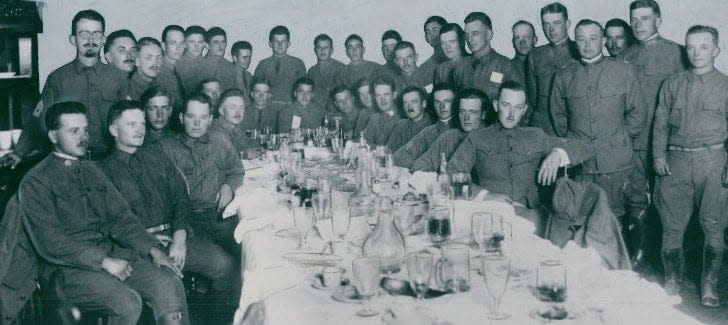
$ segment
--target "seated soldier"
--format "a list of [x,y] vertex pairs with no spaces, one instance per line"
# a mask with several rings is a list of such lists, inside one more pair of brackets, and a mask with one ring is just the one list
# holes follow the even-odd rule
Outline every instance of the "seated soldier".
[[443,153],[448,160],[455,151],[463,138],[465,138],[468,134],[485,126],[485,118],[488,110],[492,110],[492,106],[486,94],[483,91],[473,88],[463,90],[459,93],[458,118],[459,128],[451,128],[445,131],[432,142],[428,149],[413,162],[410,168],[411,172],[419,171],[430,172],[436,172],[440,166]]
[[252,81],[251,90],[252,107],[246,115],[243,121],[243,129],[247,133],[253,130],[259,132],[267,130],[274,133],[277,126],[278,112],[278,106],[271,104],[271,88],[270,83],[267,79],[263,78],[254,77]]
[[435,112],[439,121],[426,127],[413,137],[404,145],[394,152],[393,159],[395,165],[409,169],[417,158],[427,151],[431,144],[444,132],[452,128],[457,128],[457,119],[452,117],[454,103],[457,103],[456,92],[454,86],[448,83],[441,83],[435,85],[431,94]]
[[294,129],[315,129],[322,126],[326,113],[322,107],[318,104],[313,102],[315,86],[313,81],[309,78],[305,77],[296,80],[293,86],[293,97],[294,101],[279,111],[277,123],[277,133],[289,133]]
[[[235,259],[222,248],[203,236],[194,236],[187,219],[190,213],[190,209],[187,186],[184,179],[171,161],[155,146],[142,146],[145,136],[145,118],[139,102],[123,100],[111,106],[107,120],[109,131],[115,142],[115,150],[100,163],[102,169],[129,204],[131,209],[148,233],[152,234],[166,246],[162,250],[167,252],[178,268],[200,274],[211,279],[214,296],[237,301],[237,292],[240,288],[239,273]],[[220,310],[213,314],[232,319],[231,310]]]
[[395,48],[395,60],[398,70],[394,77],[397,89],[400,93],[405,88],[412,86],[424,87],[431,86],[434,79],[434,66],[431,70],[427,67],[423,69],[417,65],[418,56],[414,46],[411,42],[405,41],[400,41]]
[[403,89],[401,99],[403,108],[407,118],[399,120],[394,127],[390,136],[386,144],[389,149],[393,152],[400,148],[423,129],[432,124],[432,120],[429,115],[425,110],[427,106],[426,92],[421,88],[417,86],[411,86]]
[[174,134],[170,126],[170,119],[173,109],[171,105],[171,94],[165,89],[159,86],[152,86],[142,93],[140,102],[144,109],[147,125],[147,131],[144,140],[145,145],[155,144],[165,137]]
[[180,271],[172,258],[158,248],[160,243],[144,229],[124,198],[94,162],[80,159],[85,156],[89,140],[86,108],[79,102],[61,102],[50,107],[45,116],[49,139],[54,146],[54,151],[26,174],[20,185],[19,196],[30,238],[49,271],[59,272],[65,281],[62,289],[66,302],[83,310],[101,311],[108,316],[108,324],[136,324],[141,312],[143,300],[151,307],[158,324],[188,324],[186,299]]
[[360,108],[355,104],[355,100],[350,89],[343,85],[339,85],[332,90],[330,94],[331,100],[336,108],[337,108],[342,118],[342,126],[344,136],[350,139],[358,132],[362,132],[368,121],[370,112]]
[[211,108],[215,117],[217,116],[217,110],[219,102],[220,97],[222,92],[222,88],[221,84],[219,80],[214,78],[209,78],[201,81],[198,86],[197,93],[205,94],[210,98],[211,104]]
[[208,129],[212,121],[210,101],[207,96],[200,94],[188,98],[183,111],[179,117],[184,127],[184,132],[161,140],[159,144],[162,150],[182,173],[187,182],[192,211],[189,220],[195,235],[207,238],[226,249],[231,254],[237,257],[241,254],[240,247],[233,238],[234,228],[239,224],[236,214],[227,218],[222,218],[222,212],[232,200],[236,189],[242,185],[244,170],[238,153],[231,142],[219,133],[209,133]]
[[241,157],[245,159],[250,159],[246,150],[248,143],[241,125],[245,117],[246,103],[245,94],[239,89],[233,88],[225,91],[220,98],[219,116],[213,120],[210,128],[210,132],[217,132],[224,136],[234,145],[236,152],[240,153]]
[[501,87],[498,99],[494,100],[493,104],[498,114],[499,123],[468,133],[448,162],[448,172],[475,172],[478,177],[474,182],[489,191],[506,195],[513,200],[533,209],[540,206],[537,182],[547,186],[554,182],[559,167],[571,164],[577,165],[593,156],[592,150],[581,140],[561,138],[547,135],[541,128],[519,126],[520,121],[528,107],[525,90],[522,85],[514,81],[505,81]]
[[366,128],[362,131],[367,143],[374,145],[385,145],[396,123],[402,118],[396,103],[397,93],[393,79],[387,76],[378,76],[373,79],[370,88],[374,96],[379,112],[371,116],[367,124]]

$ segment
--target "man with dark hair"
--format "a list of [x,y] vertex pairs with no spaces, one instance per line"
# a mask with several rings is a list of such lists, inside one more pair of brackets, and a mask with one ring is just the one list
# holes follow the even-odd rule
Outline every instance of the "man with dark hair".
[[369,111],[372,115],[379,111],[376,107],[371,89],[371,83],[372,79],[368,77],[359,79],[356,83],[354,87],[355,93],[356,98],[362,110]]
[[453,81],[452,71],[457,64],[459,60],[467,55],[465,48],[465,34],[462,28],[457,23],[451,23],[444,25],[440,32],[440,46],[446,59],[446,60],[437,66],[434,73],[434,80],[433,84],[444,83],[452,83]]
[[525,80],[526,61],[529,54],[534,48],[538,40],[536,35],[534,26],[529,22],[524,20],[520,20],[512,26],[513,39],[512,37],[512,43],[516,53],[511,61],[518,74],[521,76],[522,80]]
[[293,86],[293,97],[294,101],[286,107],[281,109],[278,114],[276,133],[289,133],[295,129],[315,129],[321,126],[325,117],[326,113],[319,105],[312,101],[315,97],[315,90],[317,86],[311,78],[304,78],[297,79]]
[[490,43],[493,36],[492,23],[490,17],[482,12],[472,12],[466,16],[464,21],[468,47],[470,48],[472,55],[461,60],[455,67],[453,71],[453,82],[462,89],[469,88],[477,88],[482,90],[487,94],[489,98],[496,98],[499,87],[502,83],[509,80],[513,80],[523,83],[509,59],[493,50]]
[[217,133],[207,132],[212,120],[210,100],[206,95],[193,95],[187,99],[185,109],[179,116],[184,128],[184,132],[161,140],[159,144],[162,150],[182,173],[187,182],[191,207],[189,221],[196,236],[202,236],[221,246],[230,254],[239,258],[241,253],[239,245],[234,242],[233,233],[239,219],[234,215],[224,219],[222,213],[227,205],[232,201],[235,191],[243,182],[244,170],[238,153],[232,143],[225,137]]
[[134,69],[134,59],[136,55],[137,49],[136,45],[137,41],[133,33],[126,29],[123,29],[112,32],[108,35],[104,44],[104,55],[107,62],[117,68],[130,74]]
[[655,170],[658,176],[655,185],[655,205],[660,215],[663,231],[661,252],[665,275],[665,291],[676,296],[679,292],[684,269],[683,236],[692,215],[696,213],[704,233],[703,262],[701,282],[701,302],[704,306],[717,307],[720,303],[716,289],[725,248],[724,233],[728,220],[726,216],[726,199],[728,195],[728,163],[726,157],[725,143],[728,138],[728,91],[728,77],[714,68],[715,58],[720,53],[718,31],[714,27],[697,25],[688,29],[685,44],[691,70],[678,73],[667,78],[660,89],[653,130],[652,150]]
[[640,93],[640,86],[631,65],[610,57],[604,57],[602,53],[605,41],[602,26],[596,21],[585,19],[579,22],[575,29],[576,42],[581,58],[580,62],[573,62],[557,72],[554,78],[550,101],[551,114],[557,135],[581,139],[594,147],[595,159],[586,163],[576,172],[575,179],[594,182],[605,190],[614,216],[623,216],[626,212],[625,192],[633,167],[633,155],[632,142],[644,131],[645,119],[645,99]]
[[610,56],[617,57],[626,49],[637,42],[636,41],[631,28],[629,24],[623,20],[618,18],[612,18],[605,25],[605,35],[607,40],[606,44],[606,48]]
[[224,91],[220,99],[220,104],[218,110],[218,117],[214,119],[210,127],[210,132],[219,132],[231,142],[239,154],[241,158],[250,159],[254,157],[247,153],[248,143],[243,129],[240,127],[245,117],[246,108],[249,104],[248,100],[241,90],[233,88]]
[[350,89],[343,85],[338,85],[330,93],[331,100],[334,104],[342,118],[341,128],[343,129],[344,135],[351,140],[357,132],[361,132],[365,128],[371,113],[369,110],[360,109],[356,104],[355,98]]
[[273,51],[272,56],[262,60],[257,66],[253,76],[268,79],[271,85],[271,99],[273,103],[280,104],[291,103],[291,90],[293,85],[296,80],[306,75],[306,67],[301,59],[288,55],[287,51],[290,45],[290,31],[284,26],[276,26],[269,32],[269,45]]
[[333,50],[333,42],[330,36],[326,34],[318,34],[314,40],[314,49],[317,59],[317,63],[308,70],[307,77],[314,81],[315,87],[313,101],[320,107],[328,111],[334,111],[335,108],[330,100],[328,95],[335,85],[335,79],[341,72],[344,67],[343,63],[331,57]]
[[412,86],[424,88],[432,84],[434,73],[434,68],[430,72],[417,66],[418,56],[413,44],[407,41],[401,41],[395,48],[395,61],[399,69],[394,78],[395,80],[397,90],[401,91],[405,88]]
[[151,145],[156,143],[164,137],[172,135],[172,129],[170,125],[170,118],[173,112],[170,99],[170,94],[167,90],[160,86],[153,86],[144,91],[140,97],[140,102],[143,107],[145,113],[147,129],[145,137],[145,145]]
[[441,162],[441,158],[443,154],[448,161],[461,142],[469,133],[486,126],[484,124],[487,111],[492,110],[491,102],[483,91],[473,88],[469,88],[461,91],[458,95],[459,99],[458,106],[458,120],[459,128],[450,128],[441,133],[429,146],[426,151],[414,160],[409,168],[411,172],[419,171],[430,172],[437,172]]
[[185,50],[183,55],[175,62],[175,72],[179,78],[183,93],[187,96],[195,92],[201,80],[206,78],[205,66],[203,62],[202,54],[206,46],[205,40],[206,30],[200,26],[194,25],[188,27],[185,31],[184,35],[185,39]]
[[[197,93],[205,95],[209,97],[212,110],[217,110],[219,104],[219,100],[223,90],[221,84],[219,80],[215,78],[208,78],[201,81],[197,89]],[[212,111],[213,116],[217,118],[217,112]]]
[[[171,258],[156,246],[160,243],[144,229],[124,198],[95,163],[83,159],[89,143],[88,126],[85,107],[80,102],[60,102],[51,106],[45,115],[48,136],[54,147],[54,151],[26,174],[19,187],[20,201],[33,245],[51,271],[60,272],[65,281],[62,289],[67,303],[78,306],[83,310],[100,310],[107,315],[110,324],[136,324],[142,310],[142,299],[153,309],[155,321],[165,324],[187,324],[187,304],[179,268]],[[78,23],[85,28],[82,20]]]
[[85,10],[74,15],[69,40],[76,49],[76,56],[74,60],[50,73],[41,94],[41,101],[32,113],[31,122],[24,124],[24,130],[14,151],[4,156],[0,161],[4,165],[14,166],[33,151],[38,150],[42,153],[50,151],[44,120],[45,111],[52,105],[61,101],[77,101],[83,104],[87,109],[89,139],[87,148],[91,159],[100,159],[107,153],[109,146],[104,136],[106,128],[105,117],[112,102],[125,98],[128,94],[128,79],[126,73],[110,65],[101,64],[99,56],[104,37],[104,19],[97,11]]
[[175,73],[175,63],[183,54],[186,47],[184,39],[184,29],[178,25],[168,25],[163,30],[161,38],[163,46],[164,59],[162,61],[155,82],[169,92],[170,96],[170,104],[175,112],[179,112],[183,102],[182,92],[180,79]]
[[424,128],[397,150],[393,154],[394,165],[410,169],[414,161],[423,154],[438,137],[444,132],[451,128],[457,127],[457,119],[452,117],[458,100],[456,88],[452,84],[446,83],[434,84],[431,101],[434,106],[434,110],[437,116],[437,121],[433,124]]
[[[400,34],[395,30],[388,30],[383,33],[381,40],[381,49],[384,60],[385,58],[385,63],[379,66],[382,73],[391,73],[393,76],[399,69],[395,61],[394,50],[397,44],[403,40]],[[363,41],[360,40],[363,47]]]
[[438,65],[447,60],[447,59],[440,44],[440,38],[439,36],[442,28],[448,24],[447,20],[440,16],[430,16],[425,22],[423,26],[426,41],[433,49],[433,55],[420,65],[420,69],[423,71],[422,74],[428,77],[431,84],[434,74],[434,72]]
[[253,77],[252,73],[248,70],[252,60],[252,53],[253,49],[251,44],[246,41],[236,41],[231,48],[231,54],[234,66],[235,76],[235,87],[243,92],[246,96],[246,100],[250,100],[250,88]]
[[336,79],[335,84],[343,84],[353,89],[358,81],[363,78],[370,78],[377,72],[381,70],[378,64],[364,59],[365,48],[362,38],[358,35],[352,34],[347,37],[345,44],[346,56],[350,59],[350,63],[344,66]]
[[227,34],[221,27],[212,27],[205,33],[205,41],[207,45],[208,51],[203,61],[204,66],[203,70],[205,79],[214,78],[219,81],[222,89],[227,89],[235,87],[235,70],[233,64],[224,58],[225,52],[227,45]]
[[258,132],[268,130],[274,133],[277,126],[278,113],[280,106],[272,104],[270,100],[271,96],[271,85],[267,79],[254,77],[251,86],[251,93],[252,103],[251,107],[242,123],[243,128],[246,132],[254,130]]
[[138,41],[136,46],[137,50],[137,54],[135,60],[136,69],[130,78],[130,97],[135,100],[139,100],[142,93],[154,83],[159,73],[163,58],[161,44],[156,39],[149,37],[144,37]]
[[432,120],[426,111],[427,105],[427,94],[422,88],[415,86],[410,86],[402,90],[401,100],[403,109],[407,118],[399,120],[395,125],[389,138],[386,143],[387,147],[393,152],[397,151],[401,147],[422,130],[432,124]]
[[640,91],[639,95],[645,100],[646,104],[643,108],[646,121],[644,128],[634,143],[635,157],[634,161],[635,165],[627,191],[628,215],[631,226],[629,245],[632,259],[637,269],[641,270],[644,265],[644,251],[646,247],[645,236],[654,230],[646,229],[647,209],[649,205],[648,193],[655,177],[651,168],[653,164],[648,153],[653,118],[659,91],[664,80],[676,73],[684,71],[687,67],[683,47],[672,41],[661,37],[658,30],[662,21],[659,6],[654,0],[639,0],[631,2],[630,9],[630,14],[633,30],[638,42],[622,52],[619,57],[632,64],[635,69]]
[[363,131],[363,135],[369,145],[385,145],[392,131],[394,126],[401,117],[399,110],[396,103],[397,93],[394,80],[385,75],[373,77],[371,85],[371,90],[379,112],[372,115]]
[[[235,299],[234,295],[239,288],[239,276],[234,259],[219,246],[203,236],[192,236],[192,231],[187,219],[190,213],[187,183],[172,162],[155,146],[143,146],[145,135],[145,117],[139,102],[123,100],[114,104],[110,110],[108,121],[109,131],[115,142],[116,149],[99,165],[129,205],[131,210],[148,233],[153,235],[164,245],[161,249],[167,253],[177,268],[200,274],[211,279],[215,297],[231,296],[226,299]],[[213,308],[221,302],[219,297],[216,301],[212,301]]]
[[567,37],[571,22],[568,16],[568,10],[563,4],[556,2],[544,6],[540,12],[543,31],[549,43],[533,49],[528,58],[527,63],[528,68],[526,85],[529,102],[532,111],[531,115],[524,118],[528,125],[542,128],[547,134],[555,135],[554,126],[549,111],[549,98],[554,74],[560,69],[570,63],[578,60],[579,56],[576,44]]

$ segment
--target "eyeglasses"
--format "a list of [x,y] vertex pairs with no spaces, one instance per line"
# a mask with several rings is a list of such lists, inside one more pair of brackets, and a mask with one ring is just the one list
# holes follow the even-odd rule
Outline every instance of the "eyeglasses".
[[99,31],[93,32],[87,31],[83,30],[85,31],[78,31],[76,36],[84,40],[87,40],[91,38],[94,40],[100,40],[104,38],[104,33]]

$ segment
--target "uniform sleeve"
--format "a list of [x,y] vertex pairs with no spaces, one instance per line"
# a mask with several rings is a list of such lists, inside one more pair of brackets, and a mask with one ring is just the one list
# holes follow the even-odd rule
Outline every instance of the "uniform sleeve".
[[625,85],[627,87],[627,94],[625,112],[625,124],[630,135],[634,140],[640,133],[645,131],[646,117],[646,113],[649,108],[644,96],[641,93],[641,88],[632,68],[631,67],[625,75]]
[[543,133],[542,137],[545,141],[545,152],[547,153],[557,148],[565,150],[568,156],[571,166],[579,165],[595,156],[594,151],[590,144],[582,140],[574,138],[567,138],[552,136]]
[[20,186],[19,193],[20,203],[24,213],[27,229],[36,249],[41,257],[54,264],[65,265],[82,269],[101,270],[102,261],[107,257],[106,252],[97,246],[90,245],[86,242],[76,240],[67,235],[64,231],[65,226],[63,221],[59,219],[53,208],[55,205],[54,196],[49,187],[34,177],[26,177]]
[[302,78],[306,76],[306,69],[305,64],[302,60],[298,59],[297,58],[296,68],[295,66],[296,71],[295,75],[295,79]]
[[670,95],[670,87],[671,85],[670,80],[666,80],[659,91],[658,102],[654,116],[652,140],[652,150],[654,159],[665,158],[667,149],[668,131],[668,120],[672,104],[672,99]]
[[[538,98],[536,81],[534,75],[534,61],[532,55],[528,55],[526,60],[524,69],[525,73],[524,78],[525,78],[524,83],[525,89],[526,87],[527,96],[531,112],[533,112],[537,107]],[[546,108],[537,108],[539,109],[544,109]]]
[[470,173],[473,168],[474,168],[476,160],[476,155],[475,148],[470,137],[466,137],[458,146],[449,161],[447,166],[448,172],[461,172]]
[[265,76],[263,76],[265,61],[260,61],[256,67],[256,68],[253,75],[254,75],[255,78],[260,78]]
[[188,217],[191,212],[190,202],[189,199],[187,185],[182,174],[168,158],[159,149],[156,153],[158,156],[165,171],[166,176],[165,178],[168,182],[168,190],[171,195],[172,204],[174,212],[171,224],[173,231],[183,229],[187,231],[188,235],[191,234],[191,227],[188,222]]
[[17,154],[22,157],[29,155],[33,150],[39,147],[41,142],[44,141],[46,136],[44,119],[47,109],[54,104],[57,97],[58,91],[55,80],[55,75],[53,73],[48,77],[41,93],[41,99],[33,111],[31,117],[30,121],[23,126],[23,130],[14,151]]
[[401,147],[403,142],[407,140],[403,139],[406,125],[405,120],[401,120],[397,122],[397,123],[391,133],[389,138],[386,142],[386,146],[392,151],[395,151]]
[[427,150],[428,143],[426,139],[428,131],[427,133],[424,129],[423,131],[417,134],[404,145],[400,148],[394,152],[393,157],[394,164],[397,166],[409,169],[417,158]]
[[376,131],[377,120],[378,120],[377,116],[373,116],[369,118],[369,119],[366,126],[363,130],[364,139],[370,144],[374,145],[375,136],[377,129]]
[[419,171],[428,172],[437,171],[440,161],[441,153],[445,153],[447,159],[449,158],[458,146],[460,140],[456,132],[449,132],[443,134],[435,140],[425,153],[424,153],[414,161],[410,169],[411,172]]
[[231,143],[226,139],[221,137],[223,145],[223,148],[219,148],[222,152],[221,163],[219,167],[221,171],[225,175],[225,184],[228,184],[234,192],[238,188],[243,185],[244,172],[244,168],[239,158],[239,156]]
[[568,116],[567,107],[563,93],[563,87],[564,87],[560,72],[557,72],[554,79],[549,101],[549,108],[551,116],[553,120],[555,132],[560,136],[565,136],[568,130]]

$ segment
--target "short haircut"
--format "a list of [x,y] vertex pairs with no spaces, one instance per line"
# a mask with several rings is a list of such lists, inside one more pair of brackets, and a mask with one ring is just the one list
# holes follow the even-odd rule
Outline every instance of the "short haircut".
[[253,77],[252,81],[251,82],[251,87],[250,85],[251,91],[253,90],[256,85],[261,84],[267,85],[270,89],[271,88],[271,84],[269,80],[263,77]]
[[440,31],[440,35],[450,32],[455,32],[457,36],[462,56],[468,55],[465,48],[466,39],[464,31],[460,25],[456,23],[448,23],[442,27]]
[[139,110],[143,112],[144,110],[140,102],[131,100],[125,100],[127,99],[118,101],[111,106],[108,111],[106,119],[107,125],[112,125],[115,121],[119,119],[122,114],[126,111],[131,110]]
[[612,27],[620,27],[624,30],[625,36],[627,42],[627,46],[634,44],[636,40],[632,31],[630,24],[623,20],[618,18],[613,18],[606,22],[604,29],[608,29]]
[[372,78],[371,85],[370,91],[374,94],[374,89],[379,85],[386,85],[390,87],[392,92],[396,91],[395,82],[390,76],[386,75],[379,75]]
[[145,108],[149,105],[149,101],[153,98],[161,96],[166,97],[170,100],[170,106],[171,104],[171,94],[163,87],[155,85],[148,88],[144,91],[140,97],[140,102]]
[[410,93],[414,92],[418,93],[419,96],[421,101],[426,101],[427,99],[427,94],[425,90],[421,87],[417,86],[409,86],[405,88],[404,88],[401,93],[401,97],[403,100],[404,95]]
[[200,93],[203,93],[204,86],[207,84],[215,82],[217,82],[221,87],[222,85],[218,79],[213,77],[209,78],[204,79],[198,83],[197,91]]
[[144,37],[140,39],[139,39],[136,44],[138,50],[146,46],[155,45],[161,48],[162,48],[162,46],[160,42],[156,39],[152,37]]
[[318,42],[323,41],[328,41],[330,45],[334,46],[333,45],[333,41],[331,37],[329,35],[325,34],[320,34],[316,36],[313,42],[315,48]]
[[431,94],[431,96],[434,100],[434,94],[439,91],[448,91],[452,92],[457,98],[458,93],[457,88],[454,84],[447,82],[439,82],[441,83],[436,83],[433,87]]
[[503,83],[502,83],[500,87],[499,86],[498,96],[499,100],[501,95],[504,90],[508,90],[522,92],[525,94],[526,90],[524,86],[518,82],[513,80],[509,80]]
[[292,87],[292,92],[294,92],[299,89],[297,88],[302,85],[309,85],[313,88],[315,87],[315,83],[314,83],[313,79],[306,77],[303,77],[296,79]]
[[45,115],[44,121],[46,126],[47,130],[58,130],[61,126],[60,120],[62,115],[69,114],[82,114],[87,116],[87,109],[82,103],[73,101],[69,101],[65,102],[60,102],[53,105],[49,108]]
[[162,30],[161,40],[166,43],[168,33],[172,31],[176,31],[181,32],[184,36],[185,31],[186,30],[182,27],[178,25],[168,25]]
[[563,15],[564,20],[568,20],[568,11],[566,7],[562,4],[559,2],[556,2],[548,4],[541,8],[540,12],[540,16],[544,16],[545,14],[552,13],[559,13]]
[[239,53],[239,51],[246,50],[250,50],[252,53],[252,44],[247,41],[237,41],[232,45],[231,50],[231,55],[236,57]]
[[215,36],[223,36],[223,37],[227,42],[227,35],[224,29],[221,28],[216,26],[209,29],[205,34],[205,42],[209,43]]
[[194,93],[190,95],[185,99],[185,104],[181,112],[183,114],[187,113],[187,109],[189,105],[189,103],[195,101],[203,104],[207,104],[211,114],[212,110],[211,103],[211,101],[210,97],[202,93]]
[[73,17],[72,22],[71,34],[75,36],[77,29],[77,24],[81,19],[85,19],[100,22],[101,26],[102,32],[105,31],[105,20],[103,16],[95,10],[88,9],[80,11]]
[[590,19],[581,19],[577,24],[574,30],[575,32],[579,27],[591,25],[596,25],[601,31],[603,36],[604,34],[604,29],[600,23],[594,20]]
[[221,106],[224,101],[228,98],[233,97],[238,97],[242,98],[244,103],[246,103],[247,102],[245,94],[239,89],[235,88],[231,88],[226,90],[221,94],[219,101],[219,105]]
[[488,29],[492,30],[492,21],[490,17],[486,14],[483,12],[472,12],[468,14],[464,20],[464,23],[467,24],[475,21],[479,21],[483,23]]
[[487,112],[492,109],[492,104],[486,93],[481,90],[474,88],[466,88],[461,91],[458,95],[459,100],[468,99],[477,99],[481,101],[481,112]]
[[335,96],[345,91],[347,91],[351,94],[352,94],[351,90],[345,85],[341,84],[336,86],[330,91],[329,96],[332,102],[335,102]]
[[269,33],[269,41],[272,42],[275,35],[285,35],[287,38],[287,40],[290,40],[290,32],[288,28],[284,26],[280,25],[278,25],[271,29]]
[[381,42],[383,42],[388,39],[393,39],[397,41],[398,42],[402,41],[402,38],[400,34],[395,30],[388,30],[384,32],[381,39]]
[[344,46],[346,47],[350,41],[356,40],[363,44],[363,39],[357,34],[351,34],[346,38]]
[[423,26],[424,27],[429,24],[434,22],[441,26],[441,27],[447,24],[448,23],[446,19],[440,16],[434,15],[436,16],[430,16],[425,22]]
[[371,87],[372,82],[371,78],[367,77],[363,77],[365,78],[360,78],[355,84],[355,89],[357,90],[362,87],[367,86]]
[[532,31],[535,37],[535,29],[532,23],[529,22],[525,20],[520,20],[518,21],[512,25],[512,31],[515,30],[516,27],[520,25],[527,25]]
[[410,48],[414,52],[416,52],[414,45],[411,42],[407,41],[402,41],[397,43],[394,49],[394,52],[404,49]]
[[117,30],[112,32],[108,35],[104,44],[104,53],[108,53],[110,51],[114,41],[117,39],[125,37],[130,38],[135,43],[137,43],[137,39],[135,37],[132,32],[126,29],[120,29],[122,30]]
[[194,25],[187,27],[187,28],[184,33],[184,35],[185,39],[190,36],[194,34],[199,34],[203,36],[204,37],[206,33],[205,29],[202,27],[198,25]]
[[656,1],[652,0],[636,0],[631,3],[629,7],[630,11],[641,8],[649,8],[659,17],[661,17],[661,12],[659,4]]
[[716,46],[718,45],[719,39],[719,34],[716,28],[712,27],[713,26],[699,25],[692,25],[688,30],[686,34],[686,37],[692,34],[703,33],[710,33]]

